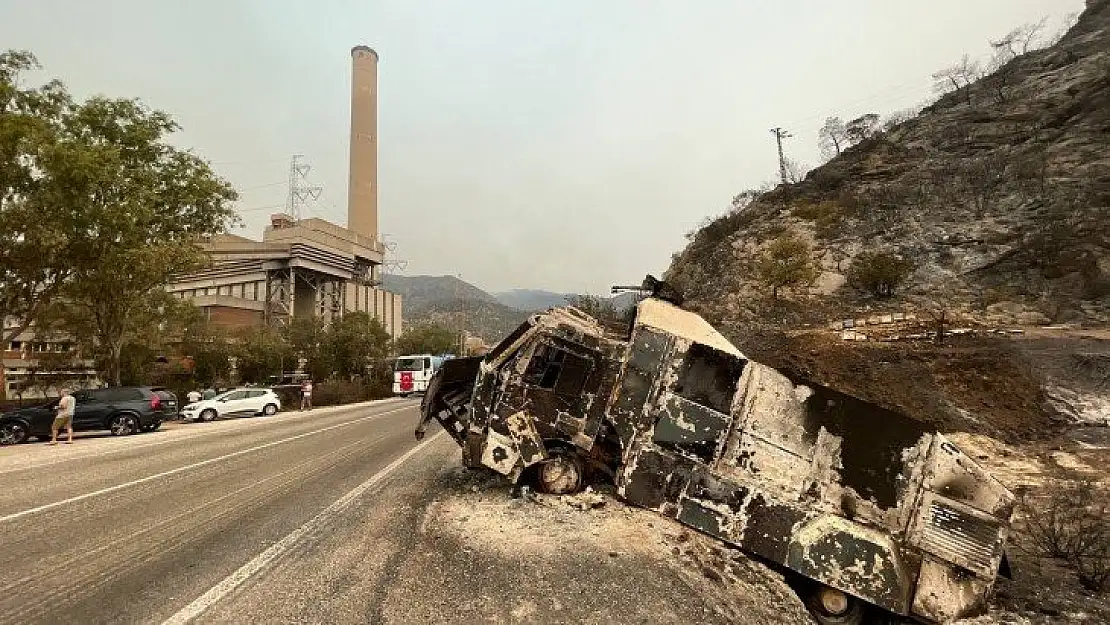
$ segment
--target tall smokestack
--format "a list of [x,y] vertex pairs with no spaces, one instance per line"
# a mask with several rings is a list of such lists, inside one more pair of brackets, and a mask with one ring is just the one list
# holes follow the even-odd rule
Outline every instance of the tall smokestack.
[[358,234],[377,242],[378,234],[377,141],[377,69],[379,58],[376,52],[369,47],[361,45],[352,48],[352,81],[348,205],[348,228]]

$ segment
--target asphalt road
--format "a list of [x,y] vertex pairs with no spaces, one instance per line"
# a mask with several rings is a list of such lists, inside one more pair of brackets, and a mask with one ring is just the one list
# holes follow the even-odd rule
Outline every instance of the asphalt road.
[[[418,447],[411,434],[417,420],[416,401],[388,400],[374,405],[195,424],[168,424],[165,430],[129,437],[79,436],[72,445],[32,443],[0,450],[0,623],[84,623],[159,622],[193,616],[209,621],[207,613],[225,597],[310,540],[347,507],[373,505],[406,468],[442,466],[454,445],[444,437]],[[432,446],[439,446],[439,455],[427,453]]]
[[[612,504],[585,513],[552,499],[543,505],[512,499],[497,479],[459,469],[459,448],[437,428],[420,444],[411,435],[418,418],[415,400],[387,400],[376,404],[195,424],[169,424],[159,432],[119,438],[95,434],[80,436],[72,445],[33,443],[0,449],[0,623],[421,623],[784,623],[780,607],[767,605],[760,594],[710,587],[697,569],[683,570],[662,540],[660,517]],[[720,610],[719,597],[747,597],[740,620]]]

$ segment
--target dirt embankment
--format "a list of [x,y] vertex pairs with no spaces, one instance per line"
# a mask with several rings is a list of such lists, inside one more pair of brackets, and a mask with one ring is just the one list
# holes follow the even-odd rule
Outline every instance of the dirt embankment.
[[791,335],[770,332],[734,337],[742,351],[752,359],[907,414],[944,432],[970,432],[988,435],[1007,442],[1039,440],[1052,437],[1061,433],[1068,422],[1051,404],[1042,387],[1042,380],[1013,338],[949,336],[943,344],[928,342],[884,343],[849,343],[824,331]]

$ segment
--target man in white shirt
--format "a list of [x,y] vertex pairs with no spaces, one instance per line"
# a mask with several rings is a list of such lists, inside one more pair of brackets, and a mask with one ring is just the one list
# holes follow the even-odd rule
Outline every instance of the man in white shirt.
[[186,395],[188,403],[192,404],[201,401],[202,397],[201,393],[196,390],[191,390]]
[[308,379],[301,386],[302,397],[301,404],[301,410],[312,410],[312,393],[313,387],[312,380]]
[[67,434],[66,444],[71,444],[73,439],[73,427],[72,423],[76,404],[75,399],[68,389],[63,387],[61,390],[61,396],[56,407],[56,415],[52,427],[52,437],[49,445],[56,445],[58,431],[63,427],[65,427]]

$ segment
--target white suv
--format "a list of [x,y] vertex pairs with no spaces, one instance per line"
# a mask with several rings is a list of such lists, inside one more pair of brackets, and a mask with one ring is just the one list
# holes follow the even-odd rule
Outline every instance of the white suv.
[[211,399],[204,400],[186,405],[181,412],[184,420],[212,421],[219,417],[263,414],[269,416],[277,413],[281,407],[280,399],[272,389],[258,388],[242,388],[225,392]]

